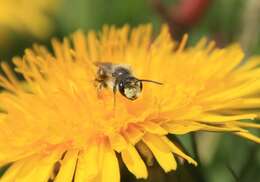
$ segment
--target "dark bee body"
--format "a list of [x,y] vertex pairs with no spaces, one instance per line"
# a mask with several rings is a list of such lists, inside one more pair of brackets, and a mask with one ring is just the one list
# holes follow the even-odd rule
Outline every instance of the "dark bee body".
[[97,76],[96,81],[100,82],[99,83],[99,88],[108,88],[112,89],[115,94],[118,91],[124,96],[129,99],[133,100],[137,99],[140,94],[142,90],[142,82],[133,76],[129,66],[125,65],[116,64],[108,63],[98,63],[96,64],[99,68],[97,72]]
[[98,66],[96,81],[100,84],[98,85],[99,89],[105,88],[109,88],[113,90],[114,94],[118,91],[125,97],[128,99],[133,100],[137,99],[140,95],[143,87],[142,83],[143,81],[148,82],[150,82],[161,85],[161,83],[155,81],[149,80],[141,80],[136,78],[133,74],[130,68],[128,65],[114,64],[107,62],[99,62],[95,64]]

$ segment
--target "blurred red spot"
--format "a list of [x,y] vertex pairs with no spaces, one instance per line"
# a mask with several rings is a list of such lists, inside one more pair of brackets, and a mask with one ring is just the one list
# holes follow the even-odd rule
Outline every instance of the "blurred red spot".
[[210,2],[210,0],[181,0],[179,4],[171,8],[172,17],[176,23],[187,26],[190,26],[198,22],[201,18],[209,6]]

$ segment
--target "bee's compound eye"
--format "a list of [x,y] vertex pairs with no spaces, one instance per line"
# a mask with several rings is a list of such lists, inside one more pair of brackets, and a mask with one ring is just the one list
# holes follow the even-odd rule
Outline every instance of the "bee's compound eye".
[[142,83],[140,83],[136,82],[136,79],[130,78],[132,79],[122,80],[119,84],[119,92],[128,99],[130,100],[134,100],[138,98],[141,92],[142,88]]
[[126,88],[124,89],[124,93],[125,97],[126,97],[131,100],[134,100],[138,98],[139,94],[138,90],[136,88],[132,87],[130,88]]
[[123,88],[124,87],[124,83],[122,82],[120,82],[119,85],[119,87]]
[[124,82],[122,80],[119,84],[119,91],[122,95],[126,96],[124,94],[125,85],[124,87]]

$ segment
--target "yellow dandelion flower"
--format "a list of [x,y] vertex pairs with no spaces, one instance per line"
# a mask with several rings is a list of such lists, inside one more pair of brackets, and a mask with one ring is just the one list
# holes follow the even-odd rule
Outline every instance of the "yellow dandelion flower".
[[[214,48],[214,43],[206,44],[206,40],[202,40],[194,47],[184,49],[187,39],[185,35],[179,47],[171,39],[167,28],[163,27],[157,39],[152,39],[151,25],[144,25],[131,30],[128,26],[118,28],[105,26],[100,33],[90,32],[86,35],[80,32],[75,33],[70,40],[65,38],[63,42],[53,41],[54,54],[49,53],[44,47],[36,46],[31,50],[26,50],[24,58],[15,58],[16,72],[22,75],[26,81],[26,89],[21,85],[12,72],[6,65],[2,64],[5,75],[0,77],[0,83],[5,89],[0,96],[0,103],[2,110],[0,117],[0,164],[13,163],[0,181],[46,181],[51,178],[56,182],[74,181],[79,182],[85,181],[116,182],[120,181],[119,165],[117,160],[116,152],[128,169],[138,178],[144,178],[148,176],[147,166],[142,159],[145,155],[148,163],[150,153],[165,171],[175,170],[177,166],[176,157],[180,157],[195,165],[195,161],[181,151],[177,144],[167,138],[167,134],[181,135],[193,131],[206,131],[229,132],[260,143],[260,139],[248,132],[245,128],[259,128],[260,124],[240,120],[255,119],[259,113],[248,110],[259,107],[260,103],[259,91],[260,87],[260,58],[255,57],[242,65],[243,53],[237,44],[223,49]],[[126,98],[119,93],[115,95],[116,103],[111,89],[98,89],[96,83],[98,67],[97,62],[109,63],[113,65],[129,65],[137,78],[153,80],[164,83],[161,85],[143,82],[143,89],[139,97],[133,101]]]
[[39,37],[43,37],[47,35],[50,31],[52,26],[50,21],[46,12],[51,12],[56,8],[58,0],[29,0],[0,0],[0,28],[1,26],[0,35],[1,39],[5,38],[9,30],[21,32],[27,32],[35,36]]

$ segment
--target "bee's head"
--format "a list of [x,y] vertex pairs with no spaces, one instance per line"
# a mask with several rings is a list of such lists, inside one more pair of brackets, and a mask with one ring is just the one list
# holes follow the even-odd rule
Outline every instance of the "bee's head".
[[120,81],[118,85],[119,91],[122,95],[131,100],[135,100],[136,99],[140,96],[142,89],[142,82],[136,78],[134,77],[127,77],[121,80]]

